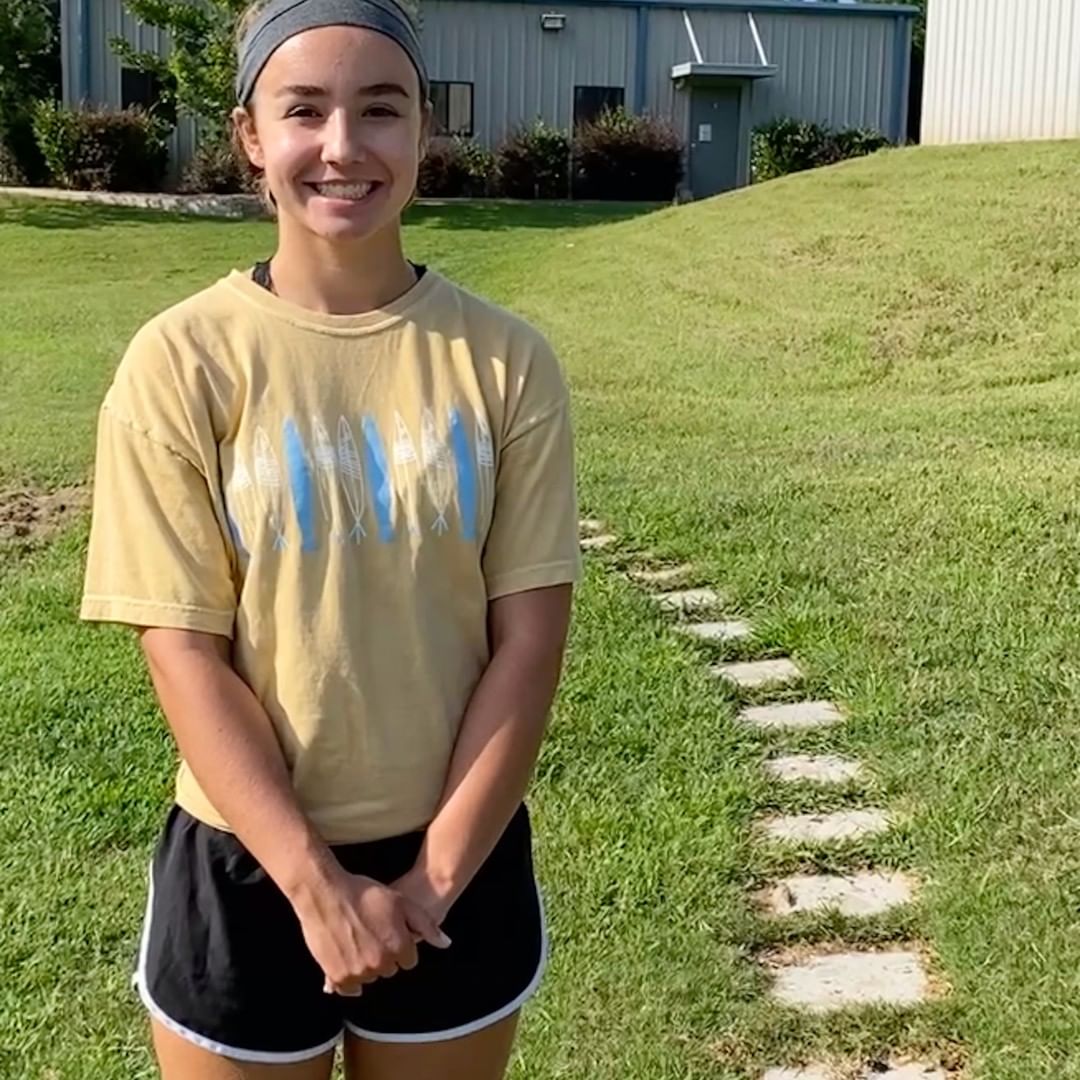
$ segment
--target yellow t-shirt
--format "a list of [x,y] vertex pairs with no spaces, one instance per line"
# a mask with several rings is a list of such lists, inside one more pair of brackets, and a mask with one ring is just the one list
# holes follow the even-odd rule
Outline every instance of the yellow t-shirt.
[[[429,271],[403,297],[379,311],[347,316],[313,313],[278,298],[238,271],[153,319],[135,335],[101,408],[93,517],[82,618],[201,631],[232,637],[234,665],[265,707],[283,749],[300,805],[328,842],[367,841],[424,827],[435,812],[465,707],[489,659],[487,602],[515,592],[575,581],[580,572],[571,428],[564,379],[552,351],[536,329]],[[228,828],[182,762],[175,794],[180,805],[208,825]]]

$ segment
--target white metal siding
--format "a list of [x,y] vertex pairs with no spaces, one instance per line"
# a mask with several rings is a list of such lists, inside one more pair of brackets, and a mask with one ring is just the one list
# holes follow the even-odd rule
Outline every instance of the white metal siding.
[[556,5],[559,12],[567,16],[564,30],[544,32],[539,21],[544,8],[534,4],[461,2],[457,0],[424,0],[422,41],[431,79],[474,83],[474,123],[477,140],[490,145],[497,142],[512,129],[540,117],[562,129],[571,126],[574,85],[623,86],[627,104],[632,107],[635,72],[635,10],[630,8]]
[[936,144],[1075,137],[1080,135],[1080,0],[931,0],[928,13],[926,72],[922,141]]

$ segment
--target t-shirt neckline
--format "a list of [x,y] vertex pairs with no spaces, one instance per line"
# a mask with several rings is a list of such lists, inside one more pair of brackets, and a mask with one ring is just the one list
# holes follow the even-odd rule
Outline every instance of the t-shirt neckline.
[[242,270],[234,269],[223,279],[223,284],[237,292],[268,314],[297,326],[325,333],[355,335],[381,331],[406,319],[426,300],[442,281],[441,276],[430,268],[402,295],[381,307],[364,312],[348,315],[323,313],[307,309],[282,298],[253,281],[251,275],[252,267]]

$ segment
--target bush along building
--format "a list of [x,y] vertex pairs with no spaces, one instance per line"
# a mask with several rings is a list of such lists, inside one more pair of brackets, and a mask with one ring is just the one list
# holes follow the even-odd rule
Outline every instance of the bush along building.
[[[681,5],[658,0],[513,0],[422,0],[423,40],[429,65],[436,122],[442,135],[470,141],[473,161],[521,137],[527,128],[535,143],[553,134],[567,141],[603,117],[624,113],[621,132],[608,133],[614,141],[637,138],[626,131],[628,117],[647,116],[657,121],[643,136],[661,157],[670,152],[672,130],[680,145],[683,196],[700,198],[741,186],[751,179],[751,131],[781,117],[837,129],[863,129],[899,144],[906,134],[914,7],[842,0],[693,0]],[[136,22],[120,0],[62,0],[64,102],[119,106],[155,104],[154,80],[125,66],[109,42],[122,37],[138,50],[165,53],[170,46],[164,33]],[[198,138],[193,121],[182,118],[169,142],[174,174],[191,158]],[[559,194],[562,177],[558,175],[537,194]],[[440,159],[441,174],[455,167]]]

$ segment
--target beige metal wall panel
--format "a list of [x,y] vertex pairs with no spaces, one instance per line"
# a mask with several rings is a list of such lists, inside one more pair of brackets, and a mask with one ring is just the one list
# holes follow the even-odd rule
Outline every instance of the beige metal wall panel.
[[941,144],[1080,137],[1080,0],[931,0],[928,12],[926,74],[922,135],[924,143]]

